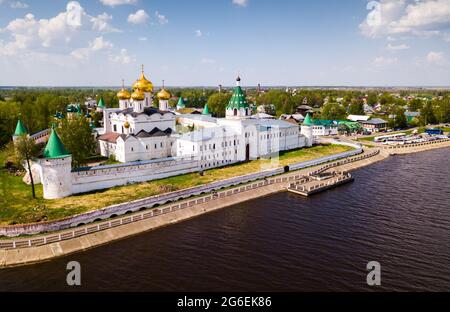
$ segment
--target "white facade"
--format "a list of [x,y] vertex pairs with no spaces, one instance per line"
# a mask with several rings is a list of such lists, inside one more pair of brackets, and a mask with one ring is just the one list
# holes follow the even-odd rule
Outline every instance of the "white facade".
[[338,135],[338,126],[336,125],[314,125],[312,126],[313,136],[329,136]]
[[[189,156],[201,160],[203,168],[210,168],[253,159],[258,159],[262,157],[283,151],[290,150],[306,146],[308,142],[307,138],[300,134],[299,127],[293,124],[279,120],[257,119],[246,119],[242,120],[224,119],[216,119],[215,127],[204,128],[181,136],[176,142],[177,156],[184,157]],[[183,122],[187,122],[188,117],[184,116]],[[210,124],[214,125],[211,119]]]

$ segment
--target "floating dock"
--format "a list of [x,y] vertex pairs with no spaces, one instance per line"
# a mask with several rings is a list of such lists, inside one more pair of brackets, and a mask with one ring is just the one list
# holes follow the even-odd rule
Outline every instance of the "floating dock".
[[291,183],[287,189],[290,192],[301,195],[307,197],[314,194],[322,192],[326,190],[331,189],[344,184],[354,181],[353,177],[350,173],[333,172],[329,173],[320,174],[315,176],[306,176],[302,177],[297,181]]

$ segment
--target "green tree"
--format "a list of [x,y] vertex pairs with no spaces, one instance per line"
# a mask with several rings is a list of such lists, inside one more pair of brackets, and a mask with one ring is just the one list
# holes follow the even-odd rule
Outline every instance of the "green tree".
[[402,129],[407,127],[407,119],[405,115],[405,111],[404,108],[400,107],[396,107],[392,113],[395,115],[394,121],[392,127],[395,128],[402,128]]
[[16,155],[19,163],[23,165],[24,162],[26,162],[30,178],[32,190],[32,195],[33,199],[36,198],[34,180],[31,168],[31,164],[30,161],[34,158],[38,156],[40,150],[38,145],[37,147],[34,140],[25,135],[24,135],[16,139],[15,145]]
[[346,119],[347,115],[347,113],[345,109],[342,105],[334,103],[329,103],[325,105],[324,104],[323,110],[321,116],[323,119],[332,120],[342,120]]
[[433,107],[431,102],[426,102],[423,108],[421,109],[420,124],[424,126],[429,125],[427,124],[432,124],[436,122],[436,118],[434,114]]
[[353,100],[348,109],[348,113],[354,115],[364,115],[364,105],[363,101],[359,100]]
[[423,103],[421,99],[417,99],[417,98],[410,101],[408,107],[409,107],[409,111],[414,112],[416,112],[423,108]]
[[72,165],[76,168],[84,165],[87,163],[87,159],[94,154],[97,145],[92,133],[88,119],[82,116],[78,116],[73,119],[63,119],[60,123],[60,128],[58,133],[65,147],[72,155]]
[[445,123],[450,122],[450,101],[449,97],[444,99],[436,102],[433,108],[434,114],[437,120],[437,122],[441,123]]
[[376,93],[371,92],[371,93],[368,94],[367,103],[368,105],[373,106],[378,103],[378,97]]
[[212,112],[214,116],[219,117],[224,117],[225,115],[226,107],[231,97],[231,93],[213,93],[208,99],[208,106],[210,111]]

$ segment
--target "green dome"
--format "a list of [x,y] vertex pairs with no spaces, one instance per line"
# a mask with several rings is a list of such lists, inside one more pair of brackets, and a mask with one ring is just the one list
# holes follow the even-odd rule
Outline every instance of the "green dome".
[[44,157],[47,158],[53,159],[58,158],[68,157],[70,154],[65,148],[62,142],[56,132],[54,128],[53,128],[46,146],[44,152]]
[[185,108],[185,103],[183,97],[180,96],[177,104],[177,108]]
[[98,103],[98,107],[101,108],[106,108],[106,106],[102,97],[101,97]]
[[249,105],[246,99],[246,97],[242,89],[239,84],[240,82],[240,77],[238,77],[237,81],[238,85],[235,88],[232,96],[228,104],[227,109],[238,109],[245,108],[243,109],[249,108]]
[[202,114],[205,115],[210,115],[209,108],[208,109],[208,105],[207,103],[204,107]]
[[303,125],[308,126],[312,126],[312,121],[311,117],[309,113],[308,112],[303,122]]
[[27,131],[22,122],[20,118],[18,120],[14,134],[14,136],[19,136],[26,135],[27,133]]

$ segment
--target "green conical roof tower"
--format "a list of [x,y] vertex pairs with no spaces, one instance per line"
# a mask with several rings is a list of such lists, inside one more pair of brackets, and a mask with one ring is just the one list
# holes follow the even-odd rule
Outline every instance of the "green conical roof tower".
[[312,121],[311,117],[309,113],[308,112],[303,122],[303,125],[307,126],[311,126],[312,125]]
[[227,109],[232,109],[249,108],[248,101],[247,103],[246,97],[240,85],[241,80],[239,76],[236,78],[237,85],[234,90],[233,94],[228,104]]
[[65,148],[62,142],[56,132],[55,128],[53,127],[48,141],[44,151],[44,157],[47,158],[53,159],[57,158],[61,158],[69,156],[70,154]]
[[19,117],[14,134],[14,136],[19,136],[26,135],[27,133],[27,131],[22,122],[20,118],[21,117]]
[[180,96],[177,104],[177,108],[185,108],[185,103],[183,97]]
[[209,108],[208,109],[208,104],[206,103],[203,110],[202,114],[205,115],[210,115]]
[[101,97],[98,103],[98,107],[101,108],[106,108],[106,106],[102,97]]

